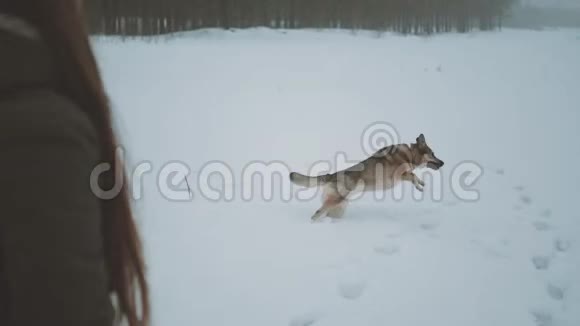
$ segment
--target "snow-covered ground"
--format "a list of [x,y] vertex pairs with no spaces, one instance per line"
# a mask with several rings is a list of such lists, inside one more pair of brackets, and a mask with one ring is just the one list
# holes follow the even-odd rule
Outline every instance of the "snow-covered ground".
[[[143,196],[135,204],[145,242],[152,296],[154,325],[351,326],[399,326],[580,325],[580,175],[576,166],[580,160],[580,30],[532,32],[507,30],[493,33],[451,34],[428,38],[345,31],[275,31],[257,29],[237,32],[205,31],[183,34],[168,41],[146,41],[99,38],[95,43],[131,169],[147,160],[153,170],[143,176]],[[410,186],[403,186],[403,200],[377,200],[369,194],[351,204],[342,220],[311,224],[310,217],[320,204],[319,199],[286,199],[276,190],[271,201],[261,197],[262,186],[243,180],[244,167],[276,161],[305,174],[316,161],[334,161],[338,152],[345,154],[348,162],[333,163],[332,170],[366,157],[361,141],[366,128],[382,120],[397,130],[401,142],[412,142],[421,132],[445,165],[435,177],[441,184],[426,178],[426,198],[415,200]],[[189,166],[193,201],[180,202],[167,199],[158,188],[158,177],[166,163],[178,161]],[[209,167],[229,167],[233,174],[223,187],[232,190],[233,201],[205,199],[199,184]],[[478,201],[466,201],[449,186],[456,167],[468,162],[476,163],[484,173],[471,188],[480,192]],[[210,179],[212,188],[221,182],[215,172]],[[248,200],[243,189],[256,190]]]

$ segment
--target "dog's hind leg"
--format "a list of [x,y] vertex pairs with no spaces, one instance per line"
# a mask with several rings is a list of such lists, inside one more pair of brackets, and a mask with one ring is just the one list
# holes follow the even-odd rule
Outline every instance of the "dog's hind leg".
[[[312,221],[315,221],[322,217],[326,214],[331,212],[336,213],[335,209],[341,205],[345,204],[345,197],[342,196],[335,191],[326,191],[324,198],[323,205],[315,213],[312,217]],[[344,211],[344,209],[341,210]]]
[[323,205],[322,207],[317,210],[311,218],[311,219],[314,223],[316,221],[323,216],[326,212],[327,208]]
[[327,216],[334,218],[340,218],[344,215],[348,202],[345,200],[342,201],[342,202],[333,207],[328,210]]
[[323,204],[314,214],[311,219],[314,223],[316,221],[327,214],[328,212],[332,210],[341,203],[342,199],[326,199]]

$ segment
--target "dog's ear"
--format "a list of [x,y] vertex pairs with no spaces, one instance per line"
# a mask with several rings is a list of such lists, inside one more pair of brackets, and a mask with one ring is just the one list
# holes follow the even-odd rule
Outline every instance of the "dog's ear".
[[418,138],[417,136],[416,142],[417,140],[417,144],[424,144],[426,143],[425,136],[422,134],[420,134]]

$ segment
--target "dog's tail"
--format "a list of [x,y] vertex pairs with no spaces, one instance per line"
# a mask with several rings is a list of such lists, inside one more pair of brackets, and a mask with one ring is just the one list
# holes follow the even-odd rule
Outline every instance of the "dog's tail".
[[295,184],[300,186],[307,187],[311,187],[320,186],[326,184],[329,180],[330,175],[313,176],[309,176],[303,175],[295,172],[291,172],[289,176],[291,181]]

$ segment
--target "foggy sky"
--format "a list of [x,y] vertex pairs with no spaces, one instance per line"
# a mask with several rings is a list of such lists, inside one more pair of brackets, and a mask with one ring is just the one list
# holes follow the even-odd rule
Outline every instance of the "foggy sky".
[[528,4],[547,7],[561,7],[568,8],[572,7],[576,8],[580,8],[580,0],[519,0],[524,4]]

